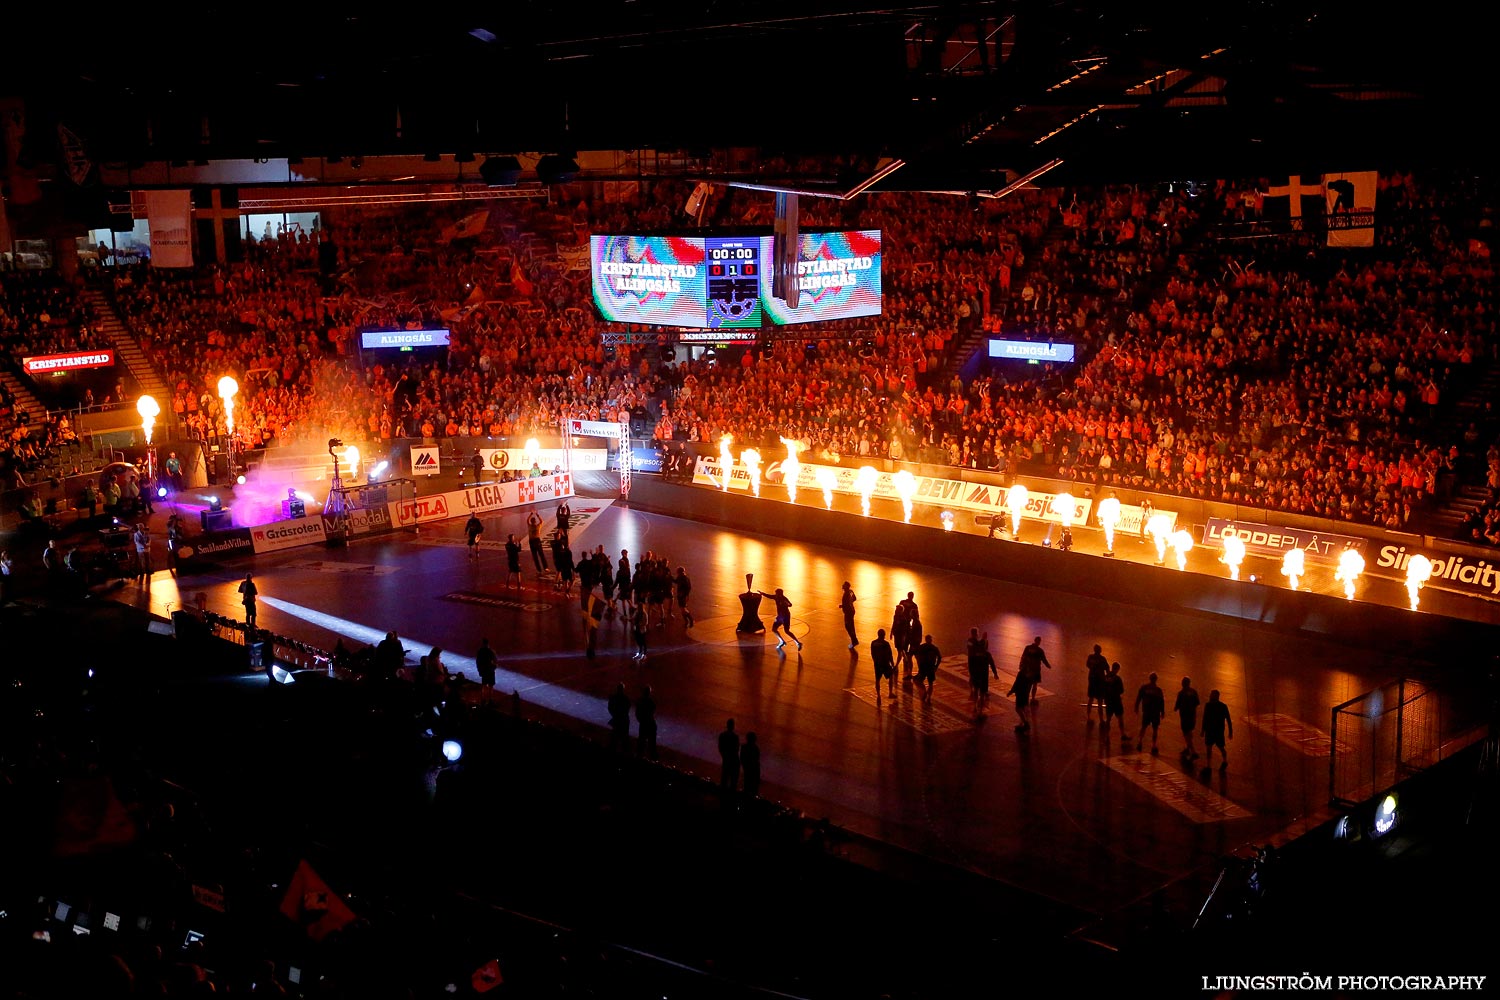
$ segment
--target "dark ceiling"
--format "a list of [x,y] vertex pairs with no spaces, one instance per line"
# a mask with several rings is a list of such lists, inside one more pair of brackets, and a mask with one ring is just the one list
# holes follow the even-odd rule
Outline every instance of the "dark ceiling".
[[987,188],[1057,157],[1065,161],[1060,177],[1121,179],[1475,161],[1486,155],[1488,122],[1476,120],[1495,92],[1471,5],[1427,4],[1388,14],[1384,5],[1253,0],[1141,3],[1012,2],[917,4],[875,8],[829,0],[681,1],[628,0],[592,5],[519,0],[485,7],[315,3],[296,8],[41,5],[14,19],[0,67],[0,95],[23,96],[32,122],[65,122],[101,161],[430,153],[746,147],[850,158],[861,164],[896,155],[910,162],[890,186]]

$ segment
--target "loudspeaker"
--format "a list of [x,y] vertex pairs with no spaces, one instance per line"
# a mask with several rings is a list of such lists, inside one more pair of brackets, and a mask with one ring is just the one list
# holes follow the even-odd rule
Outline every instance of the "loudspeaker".
[[230,467],[228,455],[222,452],[211,454],[211,464],[210,475],[216,485],[227,484],[230,476]]
[[111,232],[120,233],[125,233],[132,232],[134,227],[134,220],[132,215],[128,213],[112,214],[110,216],[110,228]]
[[211,531],[227,530],[233,527],[231,511],[227,510],[204,510],[199,512],[201,529],[206,532]]
[[549,154],[540,159],[536,168],[539,179],[545,184],[566,184],[576,179],[579,169],[578,163],[570,157]]
[[514,187],[519,181],[522,171],[521,165],[515,156],[501,156],[499,157],[487,157],[478,169],[481,177],[489,187]]

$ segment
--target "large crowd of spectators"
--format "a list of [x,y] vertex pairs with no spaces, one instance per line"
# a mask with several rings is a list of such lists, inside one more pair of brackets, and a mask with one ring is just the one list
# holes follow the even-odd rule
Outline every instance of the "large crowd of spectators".
[[[50,271],[7,271],[0,278],[0,341],[6,354],[6,365],[19,374],[24,357],[73,352],[108,346],[91,331],[92,311],[88,301]],[[4,387],[0,385],[0,474],[4,490],[29,486],[38,471],[60,448],[78,439],[71,419],[64,411],[34,419]]]
[[[747,350],[673,361],[653,344],[605,348],[581,257],[588,231],[647,231],[678,226],[688,186],[672,180],[638,184],[632,197],[553,203],[511,201],[489,206],[476,229],[454,239],[460,206],[328,210],[322,231],[248,245],[244,261],[182,278],[140,267],[116,272],[117,301],[175,387],[173,411],[205,441],[226,431],[215,384],[226,371],[240,379],[237,422],[249,447],[330,434],[374,442],[404,437],[504,437],[547,432],[568,416],[607,420],[648,411],[657,440],[713,442],[730,433],[741,446],[776,447],[781,436],[803,440],[813,457],[903,459],[1043,475],[1397,527],[1483,466],[1464,464],[1481,429],[1447,426],[1452,402],[1495,357],[1492,265],[1467,237],[1480,195],[1471,186],[1382,177],[1378,244],[1371,252],[1318,253],[1316,233],[1274,232],[1264,218],[1263,182],[1023,191],[1003,200],[892,193],[843,202],[802,198],[803,225],[882,229],[885,295],[882,315],[809,327],[807,340],[771,340]],[[1007,336],[1072,342],[1080,364],[955,374],[978,336],[1003,329]],[[456,331],[447,367],[413,360],[356,364],[355,331],[437,325]],[[766,195],[728,188],[711,192],[703,219],[717,226],[769,223]],[[1217,224],[1259,226],[1255,240],[1215,239]],[[1494,516],[1465,530],[1493,534]],[[336,263],[318,267],[326,242]]]

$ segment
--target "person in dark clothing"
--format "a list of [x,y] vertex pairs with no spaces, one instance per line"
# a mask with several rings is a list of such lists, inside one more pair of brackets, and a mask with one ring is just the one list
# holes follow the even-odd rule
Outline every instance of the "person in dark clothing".
[[741,766],[743,773],[743,792],[747,798],[754,798],[758,797],[761,767],[760,750],[756,733],[752,731],[746,734],[744,746],[741,751]]
[[506,587],[510,587],[512,578],[514,578],[516,587],[520,588],[522,584],[520,559],[521,547],[515,535],[510,533],[505,547],[507,562],[507,568]]
[[914,651],[917,668],[917,685],[922,694],[923,701],[930,701],[935,685],[936,672],[941,659],[941,652],[932,641],[932,637],[929,633]]
[[1189,677],[1182,677],[1181,688],[1176,696],[1173,710],[1178,714],[1185,744],[1180,756],[1188,763],[1199,757],[1195,747],[1195,735],[1200,698],[1198,692],[1193,688]]
[[571,509],[566,500],[563,500],[558,506],[555,511],[556,523],[556,532],[560,535],[566,536],[569,530],[571,514]]
[[575,574],[575,570],[573,554],[565,536],[559,536],[561,541],[555,560],[555,565],[561,579],[561,590],[565,596],[570,596]]
[[1211,766],[1213,748],[1218,747],[1221,752],[1222,760],[1220,770],[1226,770],[1228,766],[1226,738],[1232,739],[1232,723],[1227,706],[1220,699],[1220,690],[1214,689],[1210,691],[1208,702],[1203,705],[1202,729],[1205,745],[1205,764],[1203,770],[1206,774]]
[[615,587],[619,594],[622,615],[633,616],[632,588],[631,569],[628,556],[628,550],[622,550],[615,573]]
[[471,514],[465,526],[469,558],[477,559],[479,552],[479,542],[483,532],[483,525],[476,514]]
[[1147,726],[1151,728],[1153,737],[1151,747],[1152,754],[1158,754],[1158,732],[1161,719],[1165,712],[1165,695],[1157,684],[1157,674],[1153,672],[1149,676],[1148,682],[1140,687],[1134,706],[1135,712],[1141,716],[1141,726],[1137,741],[1138,746],[1144,745],[1144,736]]
[[476,485],[482,482],[482,477],[484,469],[484,465],[483,458],[478,448],[475,448],[470,461],[473,473],[474,481]]
[[850,639],[849,650],[857,650],[858,642],[855,624],[855,606],[857,598],[849,582],[845,581],[842,586],[842,592],[839,605],[843,618],[844,626]]
[[1102,656],[1102,646],[1095,644],[1093,651],[1086,659],[1087,685],[1086,717],[1089,727],[1094,724],[1093,714],[1096,702],[1100,721],[1104,721],[1105,709],[1104,682],[1109,670],[1109,664],[1106,658]]
[[721,790],[727,793],[734,793],[738,787],[741,762],[741,749],[740,738],[736,732],[733,718],[726,722],[726,729],[718,736],[718,747],[721,758]]
[[886,680],[891,695],[895,695],[895,676],[896,672],[893,649],[890,642],[886,639],[886,629],[878,629],[877,638],[869,645],[875,672],[875,691],[878,702],[881,697],[880,687],[882,679]]
[[594,588],[598,582],[598,569],[596,561],[591,554],[585,552],[583,557],[577,564],[577,575],[579,580],[581,608],[586,611],[589,609],[589,604]]
[[246,622],[251,629],[255,627],[257,614],[256,601],[258,591],[251,574],[247,572],[244,580],[239,586],[238,591],[242,596],[242,602],[245,608]]
[[382,679],[392,679],[403,665],[405,652],[398,639],[395,631],[389,631],[376,647],[374,657],[376,673]]
[[1120,676],[1120,665],[1117,661],[1111,664],[1110,671],[1105,680],[1105,693],[1106,715],[1104,724],[1107,728],[1116,717],[1120,720],[1122,745],[1128,742],[1128,735],[1124,732],[1123,714],[1124,681]]
[[686,628],[692,628],[694,623],[693,615],[689,609],[689,600],[692,586],[691,581],[686,572],[686,568],[680,565],[674,581],[676,599],[678,606],[681,610]]
[[631,657],[644,665],[647,658],[649,635],[649,617],[645,604],[636,604],[632,620],[632,632],[639,651]]
[[475,652],[475,663],[482,687],[492,689],[495,685],[495,680],[497,657],[487,638],[483,638],[479,649]]
[[982,717],[989,697],[989,681],[992,676],[998,679],[998,670],[993,656],[988,647],[987,634],[981,638],[976,627],[972,629],[966,645],[967,664],[972,697],[978,717]]
[[638,755],[644,757],[648,756],[653,760],[657,758],[657,740],[656,705],[650,684],[643,687],[635,706],[636,717],[638,724]]
[[608,701],[611,734],[609,747],[612,751],[629,752],[629,723],[631,703],[623,683],[619,683]]

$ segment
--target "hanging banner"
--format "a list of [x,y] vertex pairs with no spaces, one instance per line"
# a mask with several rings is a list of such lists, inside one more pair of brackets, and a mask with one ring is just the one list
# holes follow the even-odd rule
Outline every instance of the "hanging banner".
[[440,456],[438,446],[410,446],[410,453],[413,475],[436,476],[440,471]]
[[575,419],[568,419],[568,434],[572,436],[594,436],[612,438],[618,438],[621,434],[622,424],[612,422]]
[[143,191],[150,236],[151,266],[163,268],[188,268],[193,266],[191,234],[191,193],[187,190]]
[[1373,247],[1375,243],[1375,209],[1379,175],[1374,170],[1328,174],[1323,175],[1326,209],[1327,243],[1328,247]]

